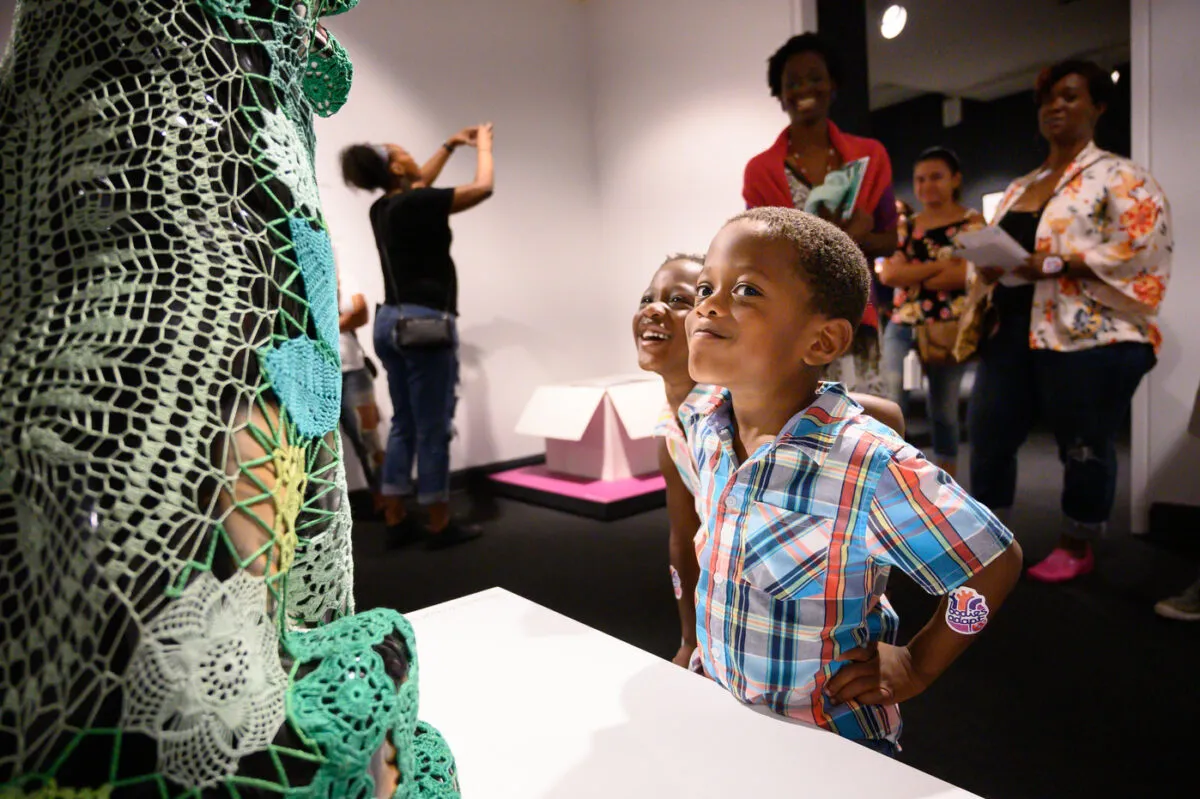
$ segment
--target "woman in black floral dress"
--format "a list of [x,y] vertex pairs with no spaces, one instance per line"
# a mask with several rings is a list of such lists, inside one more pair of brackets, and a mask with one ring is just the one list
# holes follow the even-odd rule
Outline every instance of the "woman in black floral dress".
[[883,340],[882,369],[888,397],[901,404],[907,416],[907,393],[903,389],[903,362],[909,351],[918,345],[919,338],[927,342],[922,360],[923,370],[928,379],[927,412],[933,427],[933,459],[950,474],[955,474],[959,439],[959,405],[960,387],[965,367],[936,345],[952,336],[965,305],[966,262],[953,256],[953,238],[961,232],[985,226],[983,215],[958,203],[962,178],[958,157],[946,148],[932,148],[922,153],[914,167],[914,191],[922,207],[919,213],[907,220],[900,231],[901,250],[880,265],[880,281],[895,289],[894,308]]

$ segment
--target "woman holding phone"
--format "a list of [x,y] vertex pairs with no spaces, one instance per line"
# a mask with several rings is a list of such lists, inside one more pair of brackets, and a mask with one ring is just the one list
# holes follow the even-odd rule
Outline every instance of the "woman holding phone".
[[[381,484],[386,521],[393,536],[403,541],[424,537],[433,548],[457,544],[479,536],[478,528],[459,524],[451,518],[449,499],[449,457],[459,369],[457,327],[457,270],[451,255],[450,216],[473,208],[493,195],[494,181],[491,123],[465,129],[446,141],[424,165],[419,167],[408,151],[396,144],[354,145],[341,152],[344,180],[353,187],[384,193],[369,209],[386,288],[385,302],[376,310],[374,344],[386,371],[394,415],[387,441]],[[475,180],[457,187],[436,188],[432,185],[453,152],[463,145],[477,148]],[[428,521],[424,529],[409,512],[413,499],[428,512]]]

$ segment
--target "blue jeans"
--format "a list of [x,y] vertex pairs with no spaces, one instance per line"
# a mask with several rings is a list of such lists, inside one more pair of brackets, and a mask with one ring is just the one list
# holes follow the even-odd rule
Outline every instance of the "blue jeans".
[[[966,364],[922,365],[929,385],[926,401],[926,412],[931,420],[934,458],[941,466],[956,459],[960,440],[959,407],[961,384]],[[883,340],[881,366],[889,399],[898,403],[907,418],[909,412],[909,392],[903,390],[903,363],[906,356],[916,345],[916,328],[912,325],[893,322],[886,327]]]
[[370,373],[365,368],[342,373],[342,398],[341,425],[359,461],[370,490],[374,492],[379,491],[380,471],[384,457],[377,433],[378,411],[375,406],[374,383]]
[[393,407],[393,418],[388,436],[382,478],[381,493],[386,496],[406,496],[413,493],[413,466],[416,465],[416,494],[420,505],[449,501],[449,460],[459,367],[457,333],[456,328],[454,346],[440,349],[398,349],[393,345],[392,332],[402,313],[407,317],[437,316],[441,313],[427,307],[407,304],[402,306],[378,305],[374,327],[375,348],[387,374],[389,393]]
[[1076,538],[1092,537],[1101,532],[1110,515],[1115,499],[1118,470],[1116,440],[1139,382],[1157,361],[1150,344],[1120,343],[1071,352],[1032,350],[1029,345],[1029,310],[1024,313],[1001,313],[999,331],[980,345],[981,358],[970,403],[969,434],[972,448],[970,470],[971,494],[993,510],[1010,508],[1014,502],[1017,479],[1017,453],[1036,418],[1042,418],[1054,432],[1065,474],[1060,506]]

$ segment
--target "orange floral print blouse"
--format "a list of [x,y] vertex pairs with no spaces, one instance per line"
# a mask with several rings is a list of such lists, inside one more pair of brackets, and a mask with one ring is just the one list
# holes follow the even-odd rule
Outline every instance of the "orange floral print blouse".
[[[1057,278],[1036,282],[1029,345],[1035,349],[1072,351],[1121,342],[1149,342],[1157,350],[1163,339],[1153,320],[1163,300],[1171,268],[1173,244],[1169,202],[1150,172],[1129,160],[1103,150],[1090,142],[1065,172],[1043,213],[1037,231],[1036,250],[1065,256],[1079,254],[1096,275],[1097,279]],[[1013,182],[1003,196],[992,224],[996,224],[1038,176],[1036,171]]]

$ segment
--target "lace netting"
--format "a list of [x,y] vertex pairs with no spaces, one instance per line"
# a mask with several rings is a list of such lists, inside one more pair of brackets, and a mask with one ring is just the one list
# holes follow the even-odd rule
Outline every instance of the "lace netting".
[[349,10],[357,0],[25,0],[17,5],[13,34],[0,69],[0,458],[0,795],[373,796],[372,759],[391,741],[401,775],[397,796],[423,796],[428,773],[447,773],[433,788],[453,783],[444,751],[429,746],[416,723],[417,669],[411,631],[401,616],[384,610],[354,616],[349,514],[337,427],[341,386],[333,258],[315,183],[311,113],[332,113],[344,103],[352,72],[344,50],[326,33],[314,45],[318,18]]

